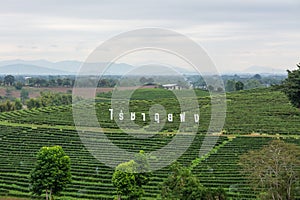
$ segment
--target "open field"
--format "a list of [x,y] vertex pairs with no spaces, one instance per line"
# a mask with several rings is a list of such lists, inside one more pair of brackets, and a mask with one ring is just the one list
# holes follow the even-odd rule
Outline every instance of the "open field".
[[[0,114],[0,196],[30,198],[28,176],[34,164],[36,152],[43,146],[61,145],[71,159],[73,182],[57,199],[112,199],[115,194],[115,190],[111,182],[113,170],[94,158],[82,143],[74,127],[71,106],[59,106],[28,110],[23,110]],[[216,136],[208,136],[218,141],[210,152],[194,169],[194,173],[199,177],[201,183],[206,186],[216,188],[223,187],[232,199],[255,199],[256,193],[250,189],[243,174],[239,172],[238,160],[240,155],[250,150],[259,149],[273,139],[279,139],[300,145],[300,111],[290,105],[286,97],[280,92],[267,89],[258,89],[227,94],[227,102],[228,106],[226,122],[223,132],[220,137]],[[109,119],[109,96],[103,95],[96,100],[97,113],[101,125],[106,131],[105,135],[117,146],[131,152],[142,150],[149,152],[162,148],[173,139],[173,133],[180,122],[176,121],[171,124],[166,123],[161,134],[157,134],[146,139],[138,138],[122,133],[114,122]],[[136,92],[130,105],[133,110],[137,112],[149,109],[151,105],[159,103],[169,112],[179,114],[178,103],[168,91],[149,89]],[[209,95],[202,93],[198,93],[198,100],[200,107],[200,127],[196,136],[191,145],[183,155],[177,160],[184,165],[189,165],[194,159],[198,157],[201,146],[206,147],[203,142],[210,117],[210,110]],[[166,167],[153,173],[150,183],[144,187],[146,193],[143,199],[159,199],[160,185],[167,176],[170,168]],[[143,125],[142,121],[137,121],[138,124]],[[146,100],[141,100],[147,94]],[[150,123],[148,118],[145,124]],[[90,106],[87,102],[84,106]]]

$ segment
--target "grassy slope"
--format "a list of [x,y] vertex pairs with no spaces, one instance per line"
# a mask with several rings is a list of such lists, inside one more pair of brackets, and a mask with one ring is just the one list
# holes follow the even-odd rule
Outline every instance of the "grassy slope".
[[[110,179],[113,171],[92,157],[82,144],[76,132],[68,127],[64,130],[64,124],[68,124],[72,119],[69,107],[54,107],[28,111],[21,111],[1,114],[2,120],[8,120],[0,123],[0,154],[3,159],[0,160],[0,195],[6,195],[23,197],[28,195],[28,181],[27,176],[32,167],[36,152],[40,147],[50,145],[61,145],[72,159],[72,165],[73,183],[64,194],[66,199],[98,199],[105,198],[109,199],[114,194]],[[227,132],[236,134],[256,132],[267,133],[277,133],[299,135],[300,128],[298,123],[300,119],[298,110],[293,108],[282,93],[265,89],[229,93],[227,96],[228,110],[225,128]],[[248,187],[242,175],[238,173],[237,159],[240,154],[254,148],[259,148],[273,138],[249,137],[238,137],[227,142],[224,146],[214,153],[197,167],[195,172],[201,179],[204,185],[213,187],[220,186],[226,189],[234,198],[253,199],[255,194]],[[142,148],[149,151],[160,148],[170,141],[172,137],[158,137],[144,141],[130,138],[123,134],[107,133],[109,138],[122,148],[136,152]],[[155,199],[160,190],[158,186],[167,175],[167,169],[163,169],[154,173],[151,183],[145,189],[147,198]],[[153,98],[164,97],[157,101],[170,103],[171,91],[159,90],[151,90],[147,89],[134,94],[137,100],[148,95],[148,101],[152,102]],[[186,164],[196,158],[203,138],[199,136],[188,150],[178,161]],[[204,97],[199,99],[202,114],[209,113],[209,100]],[[8,121],[27,123],[11,126]],[[219,144],[227,141],[226,137],[220,137]],[[48,124],[39,126],[27,124],[29,123]],[[203,115],[203,122],[207,121],[208,117]],[[293,142],[300,144],[299,139],[294,139]],[[99,167],[99,174],[94,170]],[[201,92],[202,97],[208,94]]]
[[228,107],[226,119],[226,123],[224,128],[227,132],[237,134],[248,134],[254,132],[258,133],[273,134],[283,134],[298,135],[300,130],[300,110],[296,108],[292,107],[287,98],[282,92],[277,91],[273,91],[270,89],[256,89],[258,90],[253,90],[231,93],[227,95],[227,105]]
[[[242,91],[227,94],[227,105],[226,122],[224,128],[224,132],[231,134],[247,134],[252,133],[275,134],[298,135],[300,128],[300,110],[296,108],[292,107],[285,95],[278,91],[273,91],[269,89],[258,89],[256,90]],[[18,123],[27,123],[69,126],[73,126],[72,108],[69,106],[64,107],[51,107],[28,111],[24,110],[20,111],[0,114],[0,119]],[[154,104],[160,104],[164,106],[169,113],[180,113],[180,108],[177,100],[173,98],[174,94],[170,91],[159,89],[142,89],[137,91],[132,95],[132,99],[137,99],[132,101],[132,111],[141,112],[142,110],[147,111]],[[198,90],[200,109],[200,131],[204,133],[209,124],[210,118],[210,103],[208,93]],[[117,128],[116,124],[109,121],[109,114],[108,110],[110,106],[108,102],[110,94],[103,94],[98,100],[97,113],[103,128]],[[173,124],[166,124],[165,130],[171,130],[173,125],[178,126],[175,121]]]

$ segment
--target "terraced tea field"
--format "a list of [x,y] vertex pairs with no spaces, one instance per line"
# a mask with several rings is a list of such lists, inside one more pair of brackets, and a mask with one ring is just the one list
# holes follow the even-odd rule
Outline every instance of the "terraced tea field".
[[[73,180],[71,185],[57,199],[113,199],[115,194],[111,181],[113,170],[94,158],[82,143],[74,127],[71,106],[59,106],[28,110],[0,113],[0,196],[9,196],[30,198],[28,176],[34,164],[36,152],[43,146],[60,145],[71,158],[72,176]],[[255,199],[255,193],[250,188],[243,175],[239,173],[239,167],[237,163],[240,155],[250,150],[258,149],[277,137],[286,141],[300,145],[300,112],[289,104],[287,98],[280,92],[267,89],[262,89],[232,93],[227,95],[228,108],[226,122],[223,132],[228,134],[219,136],[208,136],[212,139],[217,139],[214,149],[194,168],[194,172],[205,186],[212,187],[223,187],[232,199]],[[106,128],[106,136],[115,144],[121,148],[134,152],[141,150],[148,152],[161,148],[170,142],[173,137],[172,131],[176,129],[179,122],[174,122],[173,126],[167,124],[162,133],[143,139],[130,136],[119,131],[117,125],[110,120],[108,109],[110,105],[103,95],[96,102],[97,113],[102,127]],[[198,99],[200,107],[201,118],[199,131],[190,147],[177,161],[188,166],[198,155],[203,142],[210,117],[210,104],[208,96],[200,95]],[[177,101],[166,94],[163,98],[159,98],[142,100],[137,98],[131,102],[132,109],[137,108],[147,110],[152,104],[157,103],[164,105],[167,111],[177,114],[181,111],[176,109]],[[145,186],[145,194],[144,199],[159,199],[160,185],[168,175],[168,166],[153,173],[149,184]],[[261,135],[256,134],[248,135],[252,133],[261,133]]]

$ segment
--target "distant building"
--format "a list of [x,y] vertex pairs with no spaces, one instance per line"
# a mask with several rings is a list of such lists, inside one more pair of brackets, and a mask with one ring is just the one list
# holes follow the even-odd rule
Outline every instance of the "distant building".
[[164,84],[166,85],[162,85],[162,86],[164,89],[173,90],[180,90],[183,88],[177,84]]
[[25,85],[28,86],[29,84],[29,80],[33,77],[25,77]]

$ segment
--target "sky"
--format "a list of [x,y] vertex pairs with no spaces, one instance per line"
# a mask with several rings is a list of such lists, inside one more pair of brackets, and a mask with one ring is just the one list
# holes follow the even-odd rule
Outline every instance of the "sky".
[[[117,1],[107,0],[25,0],[1,0],[0,5],[0,61],[13,59],[34,60],[44,59],[55,62],[65,60],[75,60],[82,61],[86,60],[89,54],[103,42],[121,33],[135,29],[149,27],[155,27],[169,29],[185,35],[196,42],[205,49],[220,71],[233,71],[245,69],[251,66],[264,66],[276,69],[293,69],[300,60],[300,0],[216,0],[205,1],[197,0],[146,0],[121,0]],[[127,62],[141,62],[142,56],[135,56],[136,61],[131,59]]]

